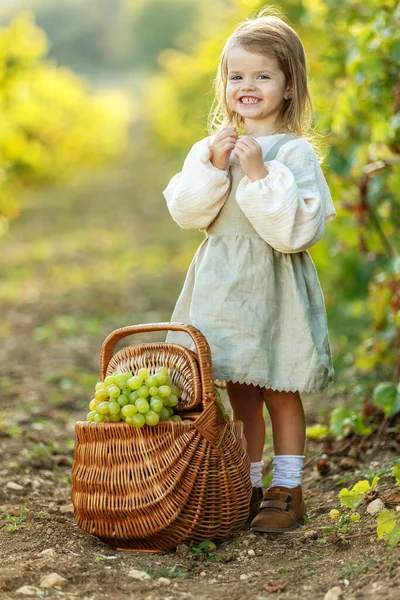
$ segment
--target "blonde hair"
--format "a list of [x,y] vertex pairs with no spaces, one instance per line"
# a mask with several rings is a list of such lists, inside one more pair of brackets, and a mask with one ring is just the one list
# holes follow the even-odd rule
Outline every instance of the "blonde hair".
[[214,99],[208,117],[207,129],[210,135],[217,132],[221,127],[234,126],[242,131],[244,124],[244,118],[229,107],[226,100],[226,88],[228,80],[228,54],[231,49],[239,46],[248,51],[268,55],[275,58],[288,83],[291,85],[291,97],[283,102],[280,118],[283,127],[299,136],[305,137],[310,140],[316,138],[312,126],[314,114],[313,105],[308,88],[307,75],[307,65],[305,53],[301,40],[292,27],[283,20],[283,16],[274,6],[261,9],[255,18],[248,19],[240,23],[234,32],[226,41],[220,56],[216,78],[213,83]]

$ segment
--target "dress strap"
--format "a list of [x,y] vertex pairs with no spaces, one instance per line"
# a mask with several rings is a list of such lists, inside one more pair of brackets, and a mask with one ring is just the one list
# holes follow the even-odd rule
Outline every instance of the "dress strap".
[[286,143],[292,140],[297,138],[297,135],[293,133],[288,133],[283,136],[279,139],[276,142],[266,153],[263,158],[264,162],[270,161],[275,159],[277,155],[280,148]]

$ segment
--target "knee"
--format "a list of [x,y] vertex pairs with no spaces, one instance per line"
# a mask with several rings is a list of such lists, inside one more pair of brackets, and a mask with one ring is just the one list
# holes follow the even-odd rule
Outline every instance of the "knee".
[[265,389],[263,392],[265,404],[270,414],[274,413],[286,412],[284,411],[290,409],[302,402],[301,401],[300,396],[298,392],[282,392],[270,389]]

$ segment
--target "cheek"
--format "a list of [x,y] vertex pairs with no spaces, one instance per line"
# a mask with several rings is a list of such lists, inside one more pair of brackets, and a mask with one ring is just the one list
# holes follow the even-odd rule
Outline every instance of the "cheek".
[[234,103],[234,90],[230,89],[232,88],[228,88],[226,89],[226,93],[225,95],[227,103],[230,104]]

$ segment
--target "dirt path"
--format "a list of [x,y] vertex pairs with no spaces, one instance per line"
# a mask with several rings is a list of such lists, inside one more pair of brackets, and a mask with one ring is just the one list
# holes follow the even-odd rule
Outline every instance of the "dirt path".
[[[400,564],[399,551],[387,551],[381,542],[377,544],[372,518],[365,514],[365,506],[360,509],[362,519],[350,533],[341,537],[327,531],[332,524],[328,514],[331,508],[338,506],[336,480],[345,473],[335,466],[331,475],[323,477],[313,468],[306,469],[305,485],[308,501],[309,523],[292,533],[281,536],[252,534],[247,529],[219,545],[217,551],[207,556],[198,556],[186,546],[179,546],[177,551],[160,555],[117,553],[97,540],[81,532],[75,525],[69,497],[72,455],[73,422],[81,416],[76,412],[52,415],[52,426],[38,427],[38,423],[20,423],[21,436],[0,438],[2,465],[0,473],[0,535],[1,545],[0,599],[14,599],[22,597],[15,590],[27,585],[39,588],[36,597],[56,597],[87,600],[126,599],[190,598],[230,600],[272,598],[322,598],[332,586],[341,586],[344,598],[398,599]],[[39,590],[40,579],[54,571],[68,581],[59,592]],[[394,458],[381,447],[375,447],[365,461],[359,463],[358,468],[365,471],[374,463],[384,464]],[[8,531],[12,523],[4,515],[17,514],[21,505],[26,507],[27,515],[15,531]],[[128,573],[133,569],[146,572],[150,577],[144,581],[133,579]],[[267,593],[265,585],[282,586],[283,591]],[[21,488],[9,489],[10,482]],[[358,480],[356,472],[351,479]]]

